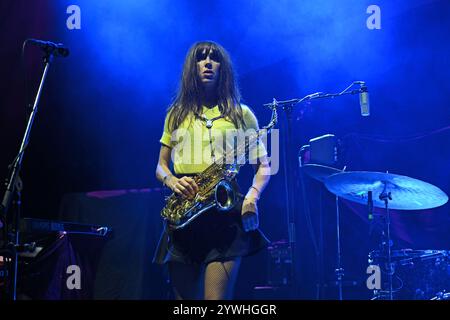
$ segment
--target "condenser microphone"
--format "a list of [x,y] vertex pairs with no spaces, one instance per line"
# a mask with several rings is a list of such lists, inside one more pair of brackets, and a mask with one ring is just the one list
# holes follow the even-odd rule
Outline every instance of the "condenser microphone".
[[66,47],[61,43],[55,43],[50,41],[46,41],[35,39],[27,39],[27,42],[37,46],[39,47],[47,53],[51,53],[55,56],[62,57],[67,57],[69,54],[69,49]]
[[361,113],[362,116],[369,116],[370,114],[369,94],[368,91],[367,87],[366,87],[364,82],[360,82],[360,90],[359,97]]

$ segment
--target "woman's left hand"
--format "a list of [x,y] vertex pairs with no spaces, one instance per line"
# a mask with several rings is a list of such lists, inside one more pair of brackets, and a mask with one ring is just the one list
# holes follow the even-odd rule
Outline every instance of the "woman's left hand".
[[242,221],[244,229],[246,232],[255,230],[258,228],[259,224],[258,212],[257,203],[257,198],[253,197],[246,196],[243,201],[241,216]]

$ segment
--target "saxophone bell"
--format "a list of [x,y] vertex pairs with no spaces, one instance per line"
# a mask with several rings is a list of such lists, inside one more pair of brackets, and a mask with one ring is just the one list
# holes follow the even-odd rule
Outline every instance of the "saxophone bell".
[[223,179],[216,185],[214,193],[214,197],[216,208],[220,211],[227,211],[231,209],[235,205],[236,201],[236,192],[235,188],[230,181]]

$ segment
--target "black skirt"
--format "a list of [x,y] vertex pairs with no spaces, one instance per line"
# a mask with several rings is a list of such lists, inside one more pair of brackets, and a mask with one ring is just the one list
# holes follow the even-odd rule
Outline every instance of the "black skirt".
[[169,262],[177,262],[189,264],[207,264],[213,261],[225,261],[237,257],[247,256],[253,254],[266,247],[270,243],[261,230],[257,229],[253,231],[245,232],[241,220],[242,197],[236,203],[234,207],[228,211],[224,212],[219,211],[213,208],[203,213],[184,228],[176,230],[171,230],[166,226],[163,231],[153,259],[153,263],[163,264]]

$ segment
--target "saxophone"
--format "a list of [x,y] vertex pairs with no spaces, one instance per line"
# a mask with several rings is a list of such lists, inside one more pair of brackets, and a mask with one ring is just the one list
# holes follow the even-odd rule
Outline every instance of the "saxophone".
[[[237,189],[232,180],[236,177],[242,164],[235,162],[231,164],[227,164],[225,160],[227,156],[224,156],[221,162],[214,162],[202,172],[194,176],[193,178],[199,188],[198,192],[193,199],[188,199],[174,193],[166,198],[166,206],[161,210],[161,215],[168,225],[170,229],[174,230],[183,228],[189,224],[204,212],[215,207],[217,210],[226,212],[234,207],[239,196]],[[265,132],[269,133],[277,121],[277,114],[275,105],[272,109],[272,117],[270,123],[261,130],[258,130],[255,135],[249,137],[248,142],[246,140],[244,152],[252,143],[256,143]]]

